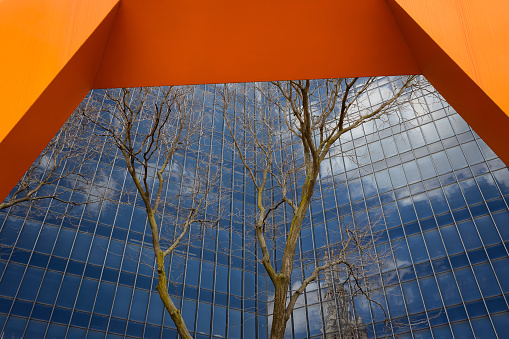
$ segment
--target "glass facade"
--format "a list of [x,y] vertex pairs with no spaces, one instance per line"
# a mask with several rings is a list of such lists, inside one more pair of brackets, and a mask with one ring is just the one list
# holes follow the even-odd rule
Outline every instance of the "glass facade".
[[[401,338],[504,338],[509,331],[509,262],[507,242],[509,238],[509,171],[505,165],[450,106],[436,99],[436,93],[424,93],[404,114],[406,120],[371,121],[348,133],[331,153],[347,152],[349,157],[333,157],[325,160],[315,194],[324,198],[313,202],[303,227],[297,255],[302,261],[319,256],[339,218],[361,225],[370,222],[377,250],[390,250],[392,263],[371,279],[380,279],[382,286],[378,302],[384,306],[393,322],[391,330]],[[20,204],[0,212],[0,328],[3,338],[94,338],[115,337],[176,338],[177,333],[155,290],[158,275],[153,272],[150,228],[146,225],[143,206],[138,199],[133,205],[97,203],[62,214],[69,206],[56,201],[48,201],[32,206]],[[254,212],[254,189],[228,144],[231,138],[223,120],[214,86],[194,86],[194,94],[210,124],[193,150],[221,157],[221,186],[231,189],[231,210],[242,210],[221,221],[227,228],[214,230],[213,237],[191,242],[188,252],[174,253],[169,260],[170,292],[181,309],[187,326],[196,338],[267,338],[270,315],[270,286],[263,268],[256,260],[253,230],[244,228],[244,219]],[[310,284],[294,310],[287,329],[287,338],[340,338],[328,332],[343,326],[336,312],[346,305],[357,314],[349,321],[362,323],[355,336],[386,337],[388,333],[380,310],[358,299],[348,301],[330,293],[333,279],[329,276]],[[133,188],[118,153],[103,150],[91,163],[107,175],[99,179],[119,194]],[[183,152],[172,159],[191,171],[196,162],[195,152]],[[379,78],[377,90],[369,95],[373,106],[382,98],[387,78]],[[167,195],[179,190],[182,173],[170,176]],[[62,180],[47,190],[72,190],[72,182]],[[302,279],[304,267],[296,266],[295,281]]]

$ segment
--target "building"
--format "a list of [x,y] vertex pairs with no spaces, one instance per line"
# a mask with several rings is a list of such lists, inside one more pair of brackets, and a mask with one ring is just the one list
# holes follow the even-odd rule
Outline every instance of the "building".
[[353,313],[352,298],[350,294],[345,289],[337,271],[332,270],[324,272],[324,283],[320,286],[323,293],[322,302],[324,326],[324,335],[325,339],[367,339],[368,335],[366,327],[361,317]]
[[[400,338],[467,338],[472,337],[503,338],[508,328],[509,257],[506,243],[509,239],[509,172],[505,165],[449,106],[434,102],[424,95],[411,112],[406,112],[408,123],[404,125],[391,122],[378,128],[373,124],[367,124],[353,132],[341,145],[341,149],[363,158],[361,162],[350,162],[347,158],[331,161],[329,174],[324,172],[318,195],[332,182],[335,194],[313,204],[300,250],[301,255],[314,253],[328,240],[328,225],[333,225],[339,213],[349,219],[383,214],[383,220],[371,229],[378,240],[377,247],[390,249],[395,259],[393,266],[382,272],[383,289],[378,301],[386,306],[395,325],[411,322],[412,326],[390,326]],[[0,262],[0,321],[3,337],[94,338],[115,337],[174,338],[176,334],[173,324],[164,312],[155,288],[153,272],[144,259],[150,252],[147,231],[139,221],[139,207],[100,206],[93,212],[58,217],[59,205],[43,204],[36,209],[20,205],[0,213],[0,241],[4,246]],[[229,231],[218,230],[217,237],[226,239],[221,249],[204,241],[198,246],[191,246],[188,252],[173,255],[171,267],[185,267],[184,273],[170,276],[187,325],[197,338],[266,338],[270,316],[270,293],[264,272],[256,263],[254,253],[248,250],[252,237],[237,220],[225,220],[232,227]],[[289,338],[329,338],[339,331],[342,337],[386,337],[387,331],[381,312],[357,299],[351,300],[330,275],[306,288],[305,296],[289,320],[287,332]],[[224,122],[213,114],[216,104],[212,85],[194,88],[203,103],[203,111],[213,116],[207,143],[200,145],[223,156],[222,169],[231,178],[241,174],[224,153]],[[240,206],[250,205],[247,188],[232,193],[232,200]],[[116,160],[116,154],[102,153],[95,163],[108,169]],[[129,186],[114,164],[108,178],[120,182],[119,191]],[[417,112],[425,106],[430,114],[419,118]]]

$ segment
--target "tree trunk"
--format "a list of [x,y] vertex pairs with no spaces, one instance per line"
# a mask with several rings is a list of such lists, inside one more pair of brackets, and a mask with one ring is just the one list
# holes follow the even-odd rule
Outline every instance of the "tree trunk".
[[271,334],[270,339],[283,339],[288,319],[287,316],[287,298],[288,290],[293,269],[293,262],[303,220],[309,207],[317,175],[315,170],[312,175],[308,175],[306,182],[307,192],[303,192],[301,203],[293,218],[289,235],[287,239],[282,261],[282,268],[275,285],[275,293],[273,315]]
[[158,271],[158,284],[156,288],[165,307],[170,315],[176,326],[179,334],[182,339],[193,339],[189,332],[182,317],[181,313],[175,305],[171,299],[168,293],[167,280],[165,271],[164,266],[164,258],[161,254],[156,256]]
[[289,277],[286,277],[280,274],[278,277],[278,282],[276,287],[275,285],[275,293],[273,315],[271,332],[270,339],[283,339],[287,323],[286,312],[286,305],[288,289],[289,281]]

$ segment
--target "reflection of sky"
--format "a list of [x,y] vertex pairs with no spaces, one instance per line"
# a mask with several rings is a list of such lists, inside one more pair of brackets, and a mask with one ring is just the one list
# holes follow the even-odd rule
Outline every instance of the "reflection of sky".
[[[408,131],[410,140],[405,131],[395,136],[396,141],[391,137],[382,139],[381,143],[378,141],[369,142],[367,146],[356,147],[357,157],[353,151],[348,154],[342,153],[339,147],[331,150],[331,164],[327,163],[322,166],[321,171],[322,176],[325,177],[331,173],[336,174],[355,169],[366,164],[380,160],[384,157],[390,157],[400,152],[409,151],[411,138],[413,147],[419,147],[424,145],[424,138],[418,126]],[[396,126],[400,125],[401,121],[413,119],[417,116],[422,116],[428,112],[422,98],[413,100],[407,108],[403,108],[381,119],[370,121],[351,131],[344,134],[340,139],[343,144],[353,139],[357,139],[378,129],[382,129],[389,126]],[[347,121],[354,121],[370,107],[375,107],[384,100],[392,96],[393,90],[390,84],[386,84],[379,87],[380,91],[376,88],[362,94],[352,105],[347,116]],[[432,125],[433,124],[429,124],[424,133],[430,136],[429,138],[434,140],[433,136],[437,136],[436,131]],[[316,101],[312,101],[312,109],[318,109],[319,105]],[[342,157],[344,160],[344,167],[341,159]],[[434,131],[435,135],[431,135]]]

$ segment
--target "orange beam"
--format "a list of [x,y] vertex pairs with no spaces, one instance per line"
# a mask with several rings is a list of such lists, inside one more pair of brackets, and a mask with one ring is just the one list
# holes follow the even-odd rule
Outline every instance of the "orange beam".
[[479,1],[452,0],[448,1],[438,0],[417,1],[413,0],[388,0],[389,5],[423,74],[505,163],[509,163],[509,150],[507,139],[509,128],[509,68],[507,64],[509,60],[509,26],[506,21],[509,16],[509,3],[505,0],[493,0],[488,3]]
[[255,2],[232,0],[175,0],[171,1],[149,0],[133,0],[122,2],[95,84],[97,88],[233,82],[264,81],[279,79],[292,79],[408,74],[420,73],[413,59],[385,0],[362,0],[348,1],[326,0],[315,1],[303,0],[259,0]]
[[0,201],[6,196],[91,88],[115,15],[117,0],[59,1],[52,0],[36,1],[2,0],[0,4],[0,39],[2,46],[0,57],[0,104],[1,110],[0,135]]

